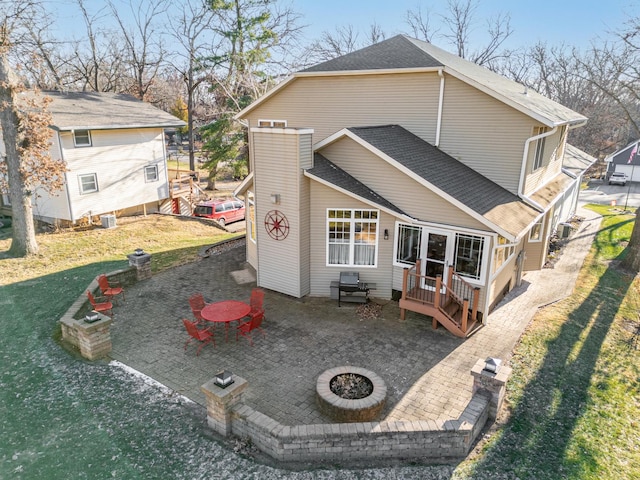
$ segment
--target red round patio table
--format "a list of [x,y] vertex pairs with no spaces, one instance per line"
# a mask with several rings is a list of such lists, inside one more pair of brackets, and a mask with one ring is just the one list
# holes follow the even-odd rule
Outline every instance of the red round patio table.
[[238,320],[246,316],[251,312],[251,306],[241,301],[233,300],[226,300],[208,304],[202,309],[201,314],[202,318],[209,322],[225,324],[225,341],[228,341],[228,331],[229,323],[233,321]]

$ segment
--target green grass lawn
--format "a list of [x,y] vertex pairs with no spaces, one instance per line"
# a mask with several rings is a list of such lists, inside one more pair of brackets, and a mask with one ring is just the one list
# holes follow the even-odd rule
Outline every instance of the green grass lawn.
[[507,386],[506,413],[509,417],[487,443],[481,455],[458,469],[459,478],[550,479],[570,479],[615,480],[640,478],[640,365],[638,336],[639,332],[640,283],[634,276],[620,269],[619,262],[626,253],[625,248],[633,227],[634,216],[606,206],[589,206],[604,217],[590,253],[585,262],[572,297],[541,310],[536,316],[517,347],[511,362],[513,374]]

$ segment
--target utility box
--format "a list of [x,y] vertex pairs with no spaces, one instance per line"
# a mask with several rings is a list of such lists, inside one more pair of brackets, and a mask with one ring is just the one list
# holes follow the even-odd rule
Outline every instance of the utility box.
[[101,215],[100,217],[101,223],[103,228],[115,228],[116,226],[116,219],[115,215]]
[[567,223],[560,223],[558,226],[558,237],[562,239],[568,238],[571,232],[571,224]]

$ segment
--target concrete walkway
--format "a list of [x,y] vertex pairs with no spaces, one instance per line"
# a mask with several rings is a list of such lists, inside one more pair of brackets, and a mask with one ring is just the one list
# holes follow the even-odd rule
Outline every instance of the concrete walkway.
[[411,313],[401,322],[397,302],[381,302],[377,316],[365,315],[353,303],[338,307],[334,300],[312,298],[296,299],[270,291],[265,296],[266,319],[263,325],[266,336],[255,335],[253,348],[243,337],[236,343],[234,330],[226,342],[223,329],[216,330],[216,348],[207,344],[198,358],[195,354],[196,346],[182,349],[187,336],[180,319],[192,317],[187,300],[192,293],[202,292],[208,302],[229,299],[248,300],[255,278],[254,271],[244,263],[244,241],[239,241],[205,259],[161,273],[128,289],[126,301],[115,308],[115,322],[112,330],[113,358],[151,377],[204,406],[204,400],[199,387],[224,368],[249,380],[244,402],[285,425],[324,423],[332,422],[318,411],[315,401],[315,381],[324,370],[341,365],[354,365],[376,371],[388,385],[388,397],[384,415],[388,420],[447,419],[458,417],[470,399],[472,383],[470,371],[477,359],[491,356],[508,360],[516,343],[538,308],[570,295],[581,266],[600,224],[600,216],[581,208],[577,214],[585,219],[569,240],[554,268],[525,273],[521,286],[510,292],[488,318],[487,325],[467,340],[458,339],[442,328],[434,331],[429,318]]

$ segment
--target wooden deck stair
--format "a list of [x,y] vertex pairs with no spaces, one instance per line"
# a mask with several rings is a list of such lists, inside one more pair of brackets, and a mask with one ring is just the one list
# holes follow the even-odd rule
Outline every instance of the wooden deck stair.
[[450,266],[448,285],[442,282],[442,277],[433,278],[419,275],[420,268],[419,261],[414,268],[405,270],[402,297],[400,301],[401,319],[404,319],[406,309],[432,317],[432,324],[434,329],[440,324],[453,334],[465,339],[479,329],[483,325],[478,320],[477,308],[479,299],[479,288],[470,285],[454,273]]

